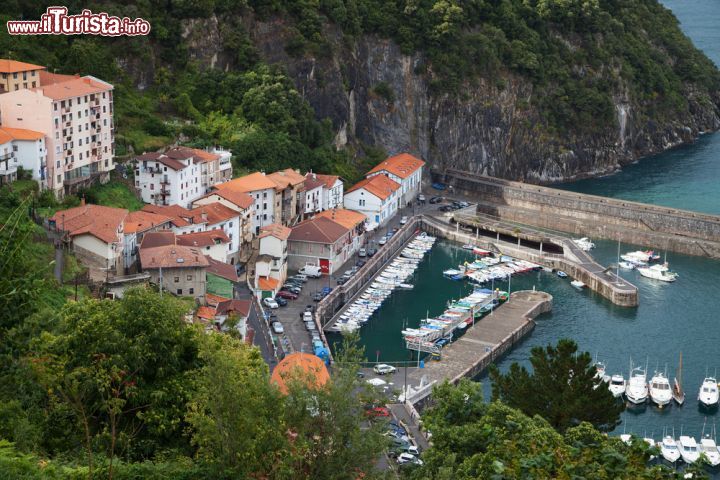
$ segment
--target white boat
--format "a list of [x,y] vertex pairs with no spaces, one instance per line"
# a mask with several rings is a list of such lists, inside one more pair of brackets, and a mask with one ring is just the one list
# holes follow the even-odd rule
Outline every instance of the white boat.
[[630,270],[634,269],[636,266],[636,265],[630,262],[625,261],[621,261],[620,263],[619,261],[619,267],[623,269]]
[[606,367],[604,363],[602,362],[596,362],[595,366],[596,370],[595,379],[599,381],[600,382],[604,382],[606,383],[610,381],[610,377],[606,374]]
[[662,440],[660,444],[660,448],[661,454],[665,460],[671,463],[675,463],[679,460],[681,455],[677,444],[674,438],[670,435],[666,435]]
[[608,387],[611,392],[615,398],[619,398],[624,394],[626,387],[626,382],[622,374],[616,374],[611,377]]
[[575,280],[574,280],[570,282],[572,286],[578,289],[582,289],[587,285],[582,282],[583,281]]
[[718,405],[719,395],[717,381],[714,377],[708,377],[704,379],[704,380],[699,390],[698,397],[698,401],[703,405],[707,407],[712,407]]
[[656,372],[654,376],[651,379],[649,385],[649,393],[651,400],[661,408],[670,403],[672,399],[672,390],[668,378],[661,372]]
[[700,446],[700,453],[704,455],[706,460],[710,466],[715,467],[720,465],[720,451],[714,439],[710,438],[707,434],[705,437],[701,439]]
[[625,444],[630,445],[632,444],[632,436],[629,434],[625,434],[625,433],[620,435],[620,438]]
[[647,267],[638,267],[637,270],[644,277],[667,282],[674,282],[677,278],[677,273],[670,271],[666,265],[654,265]]
[[691,464],[697,461],[699,457],[700,452],[697,443],[694,438],[687,436],[683,436],[681,435],[679,439],[679,446],[680,454],[684,462]]
[[557,270],[556,275],[561,278],[564,278],[568,277],[567,273],[566,273],[563,271],[558,271]]
[[649,395],[645,370],[639,367],[635,367],[631,372],[629,380],[625,391],[626,397],[632,404],[642,404],[646,402]]
[[412,284],[402,283],[398,285],[398,288],[405,289],[410,290],[408,289],[413,289],[413,285]]
[[474,245],[470,244],[466,244],[462,246],[463,249],[468,250],[473,250],[475,248]]
[[[653,448],[657,446],[655,440],[651,438],[647,437],[644,437],[643,440],[647,443],[648,447]],[[656,458],[654,455],[650,455],[650,459],[651,461],[655,459]]]
[[595,244],[588,238],[586,237],[582,237],[584,238],[576,239],[571,240],[581,249],[585,251],[588,251],[594,248],[595,248]]

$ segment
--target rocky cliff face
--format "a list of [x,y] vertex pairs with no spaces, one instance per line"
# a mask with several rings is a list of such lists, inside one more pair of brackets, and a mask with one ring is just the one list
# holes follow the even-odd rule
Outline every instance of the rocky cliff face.
[[[391,154],[407,150],[428,161],[432,169],[442,170],[449,167],[511,179],[533,182],[549,182],[607,173],[642,156],[658,152],[695,139],[699,133],[720,128],[720,95],[709,102],[696,92],[687,90],[691,108],[685,116],[663,124],[643,119],[625,92],[618,92],[615,97],[616,125],[603,132],[579,136],[567,133],[548,134],[531,102],[534,93],[532,85],[523,79],[508,75],[501,79],[480,79],[459,95],[432,95],[428,76],[415,73],[423,59],[422,54],[404,55],[393,41],[366,35],[350,42],[338,31],[328,27],[324,33],[336,48],[324,56],[292,57],[283,49],[287,26],[280,20],[262,22],[246,19],[243,24],[266,62],[283,65],[320,118],[330,118],[337,133],[335,141],[338,146],[361,143],[382,146]],[[188,24],[186,32],[192,56],[215,68],[233,68],[223,58],[220,43],[207,40],[219,37],[217,19]]]

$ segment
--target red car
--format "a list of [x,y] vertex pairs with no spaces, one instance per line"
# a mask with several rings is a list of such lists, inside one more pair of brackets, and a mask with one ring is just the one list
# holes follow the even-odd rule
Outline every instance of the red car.
[[366,416],[374,418],[381,417],[390,417],[390,413],[388,408],[384,407],[375,407],[366,411]]
[[282,298],[287,299],[294,300],[298,298],[298,295],[289,291],[283,290],[282,290],[278,292],[276,296]]

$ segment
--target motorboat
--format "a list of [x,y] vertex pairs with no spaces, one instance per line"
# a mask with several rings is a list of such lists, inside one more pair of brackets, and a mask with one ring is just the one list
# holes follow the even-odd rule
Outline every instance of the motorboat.
[[562,278],[566,278],[569,276],[563,271],[557,271],[556,274],[558,277]]
[[620,261],[618,265],[619,265],[619,267],[626,270],[630,270],[635,269],[636,265],[633,263],[625,261]]
[[689,464],[696,462],[699,458],[700,452],[699,448],[695,439],[689,436],[683,436],[681,435],[679,439],[679,448],[681,457],[683,461]]
[[713,407],[718,405],[719,395],[717,382],[716,378],[712,377],[708,377],[704,379],[704,380],[699,390],[698,396],[698,400],[703,406],[708,407]]
[[582,289],[587,285],[582,282],[582,281],[577,280],[573,280],[572,282],[571,280],[571,285],[576,288],[581,290]]
[[584,251],[588,251],[594,248],[595,248],[595,244],[588,238],[584,237],[579,239],[574,239],[572,240],[580,249]]
[[637,405],[646,403],[649,394],[645,370],[640,367],[636,367],[631,372],[629,380],[625,392],[626,398],[632,403]]
[[615,398],[620,398],[624,393],[626,389],[626,382],[622,374],[615,374],[611,376],[611,378],[608,387],[611,392]]
[[669,435],[665,435],[659,445],[662,457],[667,461],[671,463],[675,463],[680,459],[681,455],[677,443],[673,437]]
[[[643,441],[645,441],[649,448],[653,448],[657,446],[655,440],[651,438],[647,437],[645,437],[644,436]],[[650,455],[650,460],[654,460],[655,458],[655,456],[654,455]]]
[[622,433],[620,436],[621,441],[628,445],[631,445],[632,443],[632,438],[631,434]]
[[606,367],[604,363],[602,362],[596,362],[595,366],[596,370],[595,379],[599,381],[600,382],[604,382],[606,383],[610,381],[610,377],[606,374]]
[[666,265],[654,265],[647,267],[638,267],[637,270],[644,277],[667,282],[672,282],[676,281],[678,274],[669,270]]
[[700,446],[700,453],[704,455],[706,460],[710,466],[715,467],[720,465],[720,451],[714,439],[710,438],[707,434],[705,437],[701,439]]
[[470,244],[466,244],[462,246],[463,249],[468,250],[473,250],[475,248],[474,245]]
[[670,403],[672,399],[672,390],[668,378],[661,372],[655,372],[654,376],[651,379],[649,385],[649,393],[651,400],[661,408]]

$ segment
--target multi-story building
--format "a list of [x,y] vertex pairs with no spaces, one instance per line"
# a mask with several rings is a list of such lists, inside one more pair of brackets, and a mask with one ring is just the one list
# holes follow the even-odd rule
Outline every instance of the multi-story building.
[[298,221],[302,213],[298,206],[298,193],[304,185],[305,177],[297,171],[290,168],[272,173],[266,176],[276,184],[275,207],[275,218],[280,221],[283,225],[292,225]]
[[254,199],[249,194],[236,192],[229,190],[216,190],[198,199],[193,202],[193,207],[197,207],[213,203],[219,203],[235,211],[239,214],[240,228],[240,245],[239,245],[241,256],[246,253],[250,254],[250,245],[254,236],[254,230],[252,226],[253,211]]
[[400,184],[392,180],[386,174],[378,174],[369,177],[357,183],[344,194],[344,208],[362,213],[367,217],[370,229],[383,225],[395,214],[400,206]]
[[41,188],[45,188],[46,182],[46,174],[45,167],[46,161],[45,138],[43,133],[30,130],[5,127],[0,126],[0,184],[9,183],[17,179],[17,172],[19,167],[32,174],[32,178],[40,184]]
[[184,158],[176,152],[172,152],[175,158],[156,152],[149,152],[135,158],[135,186],[139,191],[144,202],[149,204],[160,205],[179,205],[185,208],[189,207],[195,199],[205,193],[201,185],[200,165],[195,163],[191,154]]
[[323,190],[326,183],[311,172],[305,175],[304,190],[304,197],[302,202],[303,208],[303,218],[306,218],[318,212],[322,211]]
[[281,209],[276,209],[276,183],[271,180],[262,172],[256,172],[215,186],[215,190],[222,192],[246,193],[253,198],[252,228],[255,234],[259,234],[261,228],[281,221]]
[[180,235],[205,231],[207,226],[207,221],[203,221],[202,218],[196,218],[191,211],[178,205],[161,206],[159,205],[144,205],[142,211],[154,213],[170,218],[170,222],[173,233]]
[[320,180],[324,183],[322,195],[322,210],[329,210],[343,206],[344,185],[339,176],[331,175],[317,174],[313,173],[314,177]]
[[41,85],[40,72],[45,70],[45,67],[8,59],[0,59],[0,94],[8,92],[37,87]]
[[287,277],[288,242],[288,238],[291,232],[290,228],[278,224],[274,224],[262,228],[259,237],[259,249],[255,264],[255,290],[258,298],[263,298],[275,295],[280,287]]
[[109,178],[109,173],[114,167],[113,86],[92,76],[79,77],[42,72],[41,86],[9,92],[0,96],[0,122],[5,127],[19,128],[42,132],[45,136],[45,145],[47,149],[47,188],[52,189],[58,198],[98,180],[105,183]]
[[209,264],[208,260],[198,249],[177,245],[167,245],[150,248],[140,248],[140,262],[142,271],[149,273],[151,282],[159,286],[162,291],[170,292],[178,296],[191,296],[203,302],[206,292],[206,270]]
[[129,212],[124,220],[124,268],[126,273],[135,272],[137,265],[139,248],[145,235],[151,232],[170,231],[171,225],[171,221],[168,217],[144,211]]
[[366,177],[370,178],[377,175],[386,175],[392,180],[400,184],[399,195],[400,206],[404,206],[412,202],[420,191],[423,170],[425,162],[407,153],[403,153],[389,158],[377,165],[367,173]]
[[179,146],[181,147],[174,147],[166,151],[164,154],[173,159],[180,160],[191,158],[195,164],[199,165],[200,183],[202,190],[202,194],[209,192],[214,185],[230,180],[232,176],[232,166],[230,162],[231,154],[229,151],[219,150],[204,150]]
[[218,164],[218,168],[217,183],[221,183],[229,181],[232,179],[232,165],[231,161],[232,155],[231,151],[223,149],[222,147],[216,147],[211,150],[211,153],[216,155],[219,157]]
[[298,269],[308,264],[319,266],[321,273],[331,275],[345,263],[352,254],[349,246],[353,244],[352,238],[353,234],[352,230],[329,218],[320,216],[306,220],[293,227],[288,240],[288,261],[290,269]]

